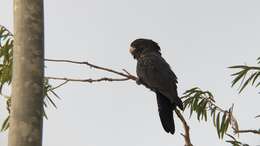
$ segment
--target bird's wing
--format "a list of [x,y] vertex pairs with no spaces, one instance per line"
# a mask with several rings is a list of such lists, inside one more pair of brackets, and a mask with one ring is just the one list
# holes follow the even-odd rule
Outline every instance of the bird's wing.
[[166,81],[169,87],[171,83],[174,85],[176,85],[177,81],[177,77],[176,76],[171,69],[169,65],[160,55],[154,54],[150,54],[143,57],[143,58],[138,61],[137,68],[137,73],[138,77],[143,79],[143,81],[147,82],[147,84],[158,87],[159,86],[162,84],[165,84]]
[[157,90],[162,94],[167,97],[170,101],[175,103],[181,108],[183,108],[182,103],[178,96],[177,91],[177,78],[176,76],[171,69],[169,65],[160,55],[156,54],[152,54],[145,56],[141,59],[138,61],[137,68],[137,74],[140,79],[153,90]]

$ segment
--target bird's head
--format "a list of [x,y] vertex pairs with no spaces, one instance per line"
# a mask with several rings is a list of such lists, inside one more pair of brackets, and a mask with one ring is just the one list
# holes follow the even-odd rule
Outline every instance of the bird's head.
[[135,40],[131,43],[130,48],[129,50],[131,54],[132,54],[134,58],[138,60],[140,57],[149,53],[153,52],[161,54],[160,52],[160,48],[158,44],[152,40],[148,39],[140,38]]

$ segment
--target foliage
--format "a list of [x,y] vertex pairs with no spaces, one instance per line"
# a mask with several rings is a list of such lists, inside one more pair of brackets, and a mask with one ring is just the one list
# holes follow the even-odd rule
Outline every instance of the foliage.
[[183,97],[184,101],[184,106],[186,110],[187,107],[190,108],[190,118],[194,112],[197,114],[197,118],[200,122],[202,120],[207,121],[208,119],[208,113],[212,117],[213,123],[216,128],[218,136],[218,137],[222,139],[224,135],[227,131],[230,124],[234,129],[238,130],[238,126],[237,121],[233,115],[232,110],[233,112],[233,106],[228,110],[224,110],[216,105],[215,102],[213,95],[208,91],[203,91],[197,87],[195,87],[185,92]]
[[[240,81],[240,87],[239,92],[240,94],[251,81],[251,83],[252,86],[259,87],[260,85],[260,81],[257,82],[258,79],[259,81],[260,75],[260,56],[258,59],[257,57],[257,62],[258,66],[254,66],[240,65],[232,66],[228,68],[235,69],[239,69],[239,71],[235,73],[234,72],[231,76],[235,77],[234,78],[232,82],[232,87]],[[249,77],[247,79],[246,77],[249,73]]]
[[234,146],[250,146],[247,144],[243,143],[239,141],[233,136],[229,134],[226,135],[232,139],[230,140],[226,140],[226,142],[232,144]]
[[[234,69],[238,69],[240,70],[235,73],[231,74],[234,78],[232,82],[232,87],[240,82],[239,90],[239,94],[240,93],[244,90],[246,86],[250,85],[249,83],[251,82],[251,86],[255,86],[256,88],[260,87],[260,57],[258,57],[257,60],[257,66],[256,66],[238,65],[229,67],[229,68]],[[259,119],[260,115],[258,115],[254,117]],[[248,75],[249,73],[249,77],[247,77]]]
[[[6,100],[7,110],[10,115],[11,98],[12,97],[8,95],[4,95],[2,92],[2,90],[4,86],[9,87],[11,83],[12,78],[12,74],[13,48],[14,44],[13,46],[14,41],[13,34],[7,29],[3,26],[0,25],[0,95],[4,97],[5,97]],[[55,97],[59,98],[57,94],[53,90],[57,88],[51,86],[46,78],[44,81],[44,96],[45,94],[44,103],[44,107],[47,107],[48,103],[50,102],[52,106],[56,107],[56,106],[51,97]],[[7,130],[9,126],[9,116],[10,118],[9,114],[6,119],[4,121],[0,130],[3,131]],[[45,111],[44,110],[43,115],[47,118]]]
[[[13,41],[13,36],[5,27],[1,26],[0,27],[0,91],[1,95],[5,97],[6,101],[7,109],[8,113],[10,113],[10,108],[11,100],[10,96],[4,95],[2,93],[2,89],[4,85],[5,85],[9,86],[11,82],[12,64]],[[9,125],[9,114],[8,116],[4,121],[1,128],[1,131],[4,131],[8,129]]]
[[5,28],[0,26],[0,62],[0,93],[2,90],[2,88],[5,84],[10,85],[11,81],[12,65],[12,57],[13,49],[12,51],[13,45],[13,37],[11,33],[6,29]]
[[[240,133],[238,122],[233,115],[233,111],[234,105],[233,105],[227,110],[225,110],[216,105],[214,97],[212,93],[208,91],[204,91],[197,87],[191,89],[186,91],[183,96],[185,109],[188,108],[190,109],[190,118],[196,112],[198,121],[202,120],[207,121],[208,119],[208,115],[212,116],[213,124],[217,131],[218,136],[221,140],[226,134],[231,140],[225,141],[235,146],[248,146],[248,144],[245,144],[235,139],[235,137],[227,133],[229,127],[231,126],[235,135]],[[240,82],[239,91],[240,94],[247,86],[251,84],[251,86],[260,87],[260,80],[259,82],[260,74],[260,56],[257,60],[257,66],[238,65],[229,67],[229,68],[234,69],[238,69],[240,70],[230,75],[234,78],[232,82],[232,87],[233,87]],[[260,133],[256,130],[243,130],[240,132],[245,131],[253,133]],[[260,115],[257,115],[256,118],[260,117]]]

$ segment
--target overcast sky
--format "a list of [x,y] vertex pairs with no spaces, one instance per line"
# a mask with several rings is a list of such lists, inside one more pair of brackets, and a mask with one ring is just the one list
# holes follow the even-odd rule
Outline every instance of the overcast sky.
[[[229,75],[233,72],[226,67],[238,64],[249,64],[255,65],[255,59],[260,56],[260,1],[224,0],[213,1],[209,0],[186,1],[170,0],[78,0],[50,0],[45,2],[45,54],[46,58],[75,60],[80,61],[89,61],[95,64],[119,70],[126,69],[135,75],[136,62],[128,52],[128,48],[131,41],[140,37],[149,38],[159,43],[161,47],[163,56],[172,67],[179,80],[178,89],[180,96],[186,90],[196,86],[204,90],[212,91],[219,106],[228,109],[234,102],[235,106],[234,111],[241,129],[259,128],[260,119],[253,119],[260,111],[260,99],[255,88],[247,88],[245,92],[239,95],[237,89],[230,87],[232,79]],[[171,135],[164,132],[159,119],[155,95],[150,91],[142,86],[138,86],[133,81],[102,83],[89,84],[85,83],[69,83],[56,92],[63,98],[55,101],[59,109],[51,107],[47,109],[48,119],[44,121],[43,146],[52,146],[56,145],[67,146],[73,145],[78,146],[154,146],[180,146],[184,143],[183,138],[180,134],[183,130],[182,125],[175,114],[176,134]],[[195,117],[188,120],[188,112],[184,112],[191,129],[191,140],[194,145],[205,146],[209,145],[228,146],[224,141],[217,138],[217,134],[212,122],[198,122]],[[78,65],[47,63],[46,75],[51,76],[78,78],[116,77],[114,75]],[[0,0],[0,24],[5,26],[13,31],[12,0]],[[260,145],[260,138],[250,134],[240,135],[241,140],[253,145]],[[5,101],[0,98],[0,123],[6,117]],[[0,133],[0,146],[7,146],[7,132]]]

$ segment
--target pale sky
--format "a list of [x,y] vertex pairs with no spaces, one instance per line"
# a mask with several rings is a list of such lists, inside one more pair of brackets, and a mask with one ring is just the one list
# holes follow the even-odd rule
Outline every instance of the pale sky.
[[[260,1],[224,0],[213,1],[209,0],[186,1],[170,0],[88,0],[50,0],[45,2],[45,58],[60,59],[67,59],[79,61],[89,61],[95,64],[119,70],[125,69],[134,74],[136,62],[128,52],[128,48],[131,41],[140,37],[149,38],[159,43],[161,47],[163,56],[172,67],[179,80],[178,89],[180,96],[186,90],[196,86],[200,87],[204,90],[212,91],[219,106],[228,108],[235,103],[234,113],[239,122],[241,129],[259,128],[260,119],[253,118],[260,112],[259,106],[260,100],[258,92],[255,88],[246,88],[246,91],[239,95],[237,89],[230,87],[232,79],[229,75],[233,72],[226,67],[233,65],[242,64],[255,65],[256,58],[260,56]],[[49,119],[44,121],[43,146],[59,145],[64,146],[150,146],[179,146],[184,145],[183,137],[179,134],[183,131],[182,125],[175,114],[176,132],[174,136],[164,132],[159,119],[155,95],[150,91],[142,86],[138,86],[132,81],[109,83],[105,82],[92,84],[84,83],[71,83],[56,91],[63,98],[55,101],[59,109],[51,107],[47,110]],[[231,145],[224,142],[227,137],[220,141],[211,120],[207,122],[198,122],[195,116],[188,120],[188,112],[184,113],[190,127],[191,140],[194,145],[205,146],[211,145],[226,146]],[[113,76],[112,74],[76,65],[52,63],[47,63],[46,75],[51,76],[78,78],[93,78],[107,76]],[[13,31],[12,0],[0,0],[0,24],[5,26]],[[260,145],[260,138],[250,134],[241,135],[239,139],[253,145]],[[0,101],[0,122],[2,122],[7,114],[5,108],[5,102],[2,97]],[[7,132],[0,133],[0,146],[7,146]]]

